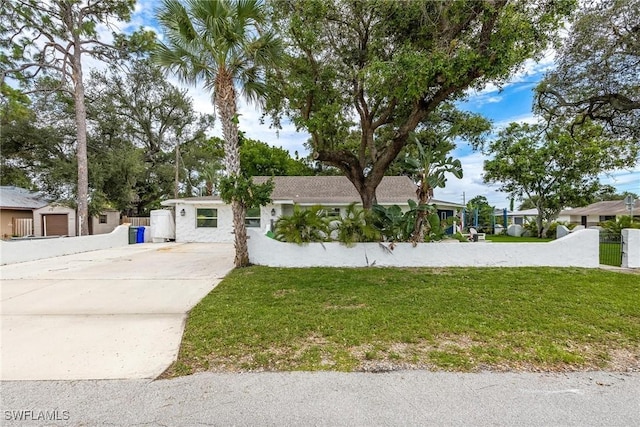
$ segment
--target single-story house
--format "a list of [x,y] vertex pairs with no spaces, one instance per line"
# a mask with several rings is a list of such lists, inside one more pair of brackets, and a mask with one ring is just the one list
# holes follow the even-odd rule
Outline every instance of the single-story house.
[[114,229],[120,225],[120,212],[116,210],[110,209],[106,209],[98,215],[91,218],[91,222],[89,224],[89,232],[91,235],[106,234],[111,233]]
[[0,232],[3,239],[9,239],[13,237],[36,236],[76,236],[75,222],[77,217],[74,209],[64,206],[51,203],[38,194],[20,187],[8,186],[0,186],[0,215],[1,227]]
[[[538,215],[538,212],[536,208],[532,208],[534,209],[529,209],[517,211],[513,211],[507,212],[508,222],[511,224],[523,225],[530,221],[535,221]],[[503,213],[500,213],[500,218],[502,218]]]
[[[569,217],[569,223],[581,225],[588,227],[595,226],[602,222],[610,220],[615,220],[620,217],[632,215],[624,200],[616,200],[614,201],[603,201],[594,203],[584,207],[563,210],[560,215]],[[634,217],[640,219],[640,200],[635,200],[633,211]]]
[[[343,215],[347,206],[354,202],[360,203],[360,196],[351,182],[345,176],[275,176],[274,181],[274,189],[271,195],[272,203],[249,211],[245,220],[247,227],[261,228],[262,233],[272,229],[278,217],[292,215],[295,204],[305,208],[320,204],[327,209],[329,215]],[[175,208],[175,230],[177,242],[233,242],[233,219],[231,206],[224,203],[219,196],[208,196],[165,200],[162,205]],[[416,200],[416,184],[405,176],[388,176],[383,178],[376,192],[378,204],[385,206],[398,205],[408,210],[407,199]],[[443,220],[456,214],[464,205],[439,200],[431,200],[438,208],[438,213]],[[254,177],[255,182],[263,183],[270,177]]]
[[[507,211],[507,220],[508,224],[512,224],[523,225],[523,226],[527,223],[536,221],[538,214],[537,208],[531,208],[533,209],[528,209],[516,211]],[[504,215],[503,210],[499,209],[495,209],[494,213],[496,220],[496,224],[503,225],[503,221]],[[560,222],[569,222],[569,216],[564,214],[563,210],[555,221]]]

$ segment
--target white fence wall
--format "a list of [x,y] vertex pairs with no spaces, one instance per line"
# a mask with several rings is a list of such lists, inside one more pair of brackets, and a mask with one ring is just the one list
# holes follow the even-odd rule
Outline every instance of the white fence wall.
[[349,247],[334,242],[328,243],[311,243],[304,245],[280,242],[265,236],[254,230],[248,230],[250,237],[248,241],[250,262],[257,265],[280,267],[312,267],[316,266],[335,267],[392,266],[403,267],[518,267],[533,266],[576,267],[597,268],[599,264],[599,232],[595,230],[583,230],[548,243],[503,243],[481,242],[466,243],[454,242],[425,243],[414,246],[409,243],[397,244],[392,251],[387,248],[388,244],[364,243]]
[[622,229],[622,248],[623,254],[622,263],[622,267],[629,268],[640,268],[640,229]]
[[74,237],[26,240],[0,241],[0,264],[3,265],[29,261],[97,250],[124,246],[128,244],[128,239],[129,227],[121,225],[108,234]]

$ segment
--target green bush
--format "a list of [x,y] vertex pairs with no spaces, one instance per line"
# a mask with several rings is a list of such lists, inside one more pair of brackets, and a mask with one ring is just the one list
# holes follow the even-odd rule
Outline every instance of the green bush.
[[372,242],[381,240],[381,233],[373,224],[373,216],[371,212],[357,207],[355,203],[351,203],[347,208],[344,216],[331,222],[331,227],[334,235],[339,242],[347,246],[351,246],[358,242]]
[[546,239],[547,238],[555,239],[558,225],[563,225],[567,227],[567,228],[571,230],[576,227],[576,224],[572,224],[567,222],[562,221],[558,221],[552,223],[547,231],[546,235]]
[[305,210],[295,204],[293,214],[289,216],[283,216],[275,223],[274,236],[279,241],[302,244],[312,242],[322,242],[335,240],[345,245],[350,246],[359,242],[374,242],[378,241],[395,242],[417,242],[414,235],[416,220],[420,211],[425,213],[423,229],[424,233],[424,241],[439,241],[447,237],[445,232],[454,222],[455,218],[449,218],[442,222],[437,214],[437,208],[433,205],[419,205],[414,201],[409,201],[409,210],[403,212],[399,206],[395,205],[388,207],[377,205],[370,211],[358,207],[353,203],[347,207],[344,216],[336,217],[328,216],[324,207],[318,205]]
[[602,227],[608,232],[615,234],[621,234],[622,229],[629,228],[640,229],[640,222],[634,219],[630,216],[622,216],[614,220],[605,221],[599,224]]
[[330,220],[327,216],[322,206],[314,206],[308,209],[301,209],[298,205],[294,205],[294,211],[292,215],[279,218],[275,225],[275,238],[281,241],[299,244],[313,242],[322,242],[329,240],[330,230]]

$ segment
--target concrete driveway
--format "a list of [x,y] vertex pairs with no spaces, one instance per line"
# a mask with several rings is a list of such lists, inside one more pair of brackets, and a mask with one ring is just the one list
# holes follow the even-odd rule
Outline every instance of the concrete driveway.
[[187,312],[215,287],[233,267],[233,244],[187,244],[163,243],[130,245],[124,247],[10,265],[0,267],[0,314],[1,324],[0,351],[0,380],[58,380],[154,378],[163,372],[177,356]]

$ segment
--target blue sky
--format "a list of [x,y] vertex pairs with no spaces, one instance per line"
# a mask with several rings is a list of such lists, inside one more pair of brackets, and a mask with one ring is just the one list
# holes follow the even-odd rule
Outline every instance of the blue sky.
[[[503,128],[512,122],[527,122],[532,123],[537,121],[532,112],[533,90],[542,77],[545,71],[553,67],[553,52],[549,52],[539,62],[527,61],[519,72],[500,88],[490,85],[478,92],[470,93],[467,101],[459,104],[459,108],[481,114],[493,122],[494,132]],[[480,194],[488,198],[489,203],[499,208],[508,207],[510,203],[506,194],[497,191],[497,187],[484,184],[482,179],[483,163],[486,158],[482,153],[474,151],[466,144],[461,143],[454,152],[454,156],[462,161],[465,176],[461,179],[450,176],[445,188],[437,190],[434,198],[455,202],[462,202],[464,196],[467,201]],[[269,123],[260,124],[261,113],[253,106],[240,103],[239,108],[241,129],[250,138],[260,140],[286,149],[292,154],[297,151],[303,156],[307,154],[303,146],[308,137],[307,133],[299,133],[291,124],[286,124],[278,131],[269,127]],[[633,171],[618,171],[601,177],[601,182],[615,186],[620,191],[630,191],[640,194],[640,164]],[[126,25],[125,31],[143,26],[158,32],[154,18],[154,8],[160,3],[153,0],[143,0],[138,2],[131,22]],[[187,87],[194,102],[195,109],[204,113],[214,113],[210,95],[197,87]],[[212,133],[221,135],[218,123]],[[179,85],[177,80],[171,79],[174,84]]]

